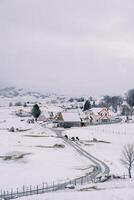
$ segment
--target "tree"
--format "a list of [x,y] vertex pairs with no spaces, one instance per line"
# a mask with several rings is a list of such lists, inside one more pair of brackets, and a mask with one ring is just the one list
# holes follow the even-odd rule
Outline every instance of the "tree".
[[104,96],[102,102],[100,103],[102,107],[103,106],[108,108],[112,106],[112,108],[116,113],[117,111],[117,106],[120,106],[123,102],[122,97],[118,96],[110,96],[106,95],[108,96]]
[[25,107],[27,107],[27,103],[25,101],[23,105]]
[[104,96],[103,100],[104,102],[105,107],[109,108],[111,105],[111,97],[109,96]]
[[13,103],[11,101],[9,104],[9,107],[12,107],[13,105]]
[[22,102],[19,101],[15,103],[15,106],[22,106]]
[[73,101],[74,103],[74,98],[71,97],[68,101],[72,103]]
[[38,116],[39,117],[41,113],[39,106],[36,104],[35,104],[32,109],[32,115],[37,121]]
[[111,99],[111,105],[114,111],[117,112],[117,107],[121,105],[123,102],[122,97],[118,96],[112,96]]
[[96,104],[94,100],[93,103],[92,107],[96,107]]
[[84,97],[79,97],[81,98],[77,98],[76,101],[79,102],[84,102]]
[[134,107],[134,89],[132,89],[128,91],[127,98],[127,103],[132,107]]
[[89,100],[87,100],[84,105],[84,111],[91,109],[91,105]]
[[126,116],[126,118],[128,118],[131,112],[131,106],[130,108],[129,104],[125,103],[127,104],[124,103],[121,108],[122,108],[121,113],[121,114]]
[[132,168],[134,165],[134,144],[127,144],[126,146],[125,144],[122,154],[121,163],[127,168],[128,172],[129,178],[132,178],[131,172]]
[[102,97],[104,98],[100,100],[102,101],[99,102],[99,107],[104,107],[108,108],[111,107],[111,97],[107,95]]

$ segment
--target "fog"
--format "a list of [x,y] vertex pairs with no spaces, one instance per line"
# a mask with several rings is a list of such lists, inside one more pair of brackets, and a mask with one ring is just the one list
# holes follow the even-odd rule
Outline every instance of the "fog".
[[134,6],[134,1],[130,0],[93,0],[17,0],[0,0],[0,86],[14,86],[34,89],[42,91],[46,91],[72,95],[90,95],[113,94],[120,94],[125,92],[129,89],[134,87],[133,75],[134,73],[134,28],[133,24],[134,14],[133,10]]

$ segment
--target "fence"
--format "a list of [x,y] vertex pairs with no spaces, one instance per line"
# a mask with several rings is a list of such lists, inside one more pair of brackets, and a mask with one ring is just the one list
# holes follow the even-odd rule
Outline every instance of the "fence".
[[114,128],[99,126],[100,127],[96,126],[88,126],[90,132],[95,133],[101,133],[99,134],[103,133],[101,134],[105,133],[110,134],[120,135],[124,135],[129,136],[127,135],[133,136],[134,134],[132,129],[129,130],[127,127],[121,127],[123,128],[116,127],[112,127]]
[[[15,199],[19,197],[29,196],[32,195],[36,195],[51,192],[61,190],[65,190],[63,189],[68,188],[72,186],[79,186],[88,183],[101,182],[100,177],[98,178],[93,178],[96,173],[97,175],[97,170],[95,167],[94,170],[92,173],[88,173],[84,176],[74,179],[70,180],[68,179],[67,181],[60,183],[55,184],[54,182],[50,185],[49,185],[46,183],[42,183],[42,185],[30,186],[29,187],[23,186],[21,189],[17,188],[14,192],[12,188],[11,191],[0,191],[0,199],[3,200]],[[124,179],[128,178],[128,175],[125,174],[121,175],[122,176],[115,174],[117,175],[112,175],[108,177],[111,177],[113,179]],[[102,183],[104,180],[103,178]]]
[[15,190],[11,189],[11,191],[0,191],[0,199],[8,200],[10,199],[14,199],[20,197],[33,195],[47,193],[47,192],[51,192],[61,190],[63,190],[68,187],[72,185],[74,186],[86,184],[84,183],[90,183],[95,182],[94,175],[98,172],[96,167],[95,166],[93,172],[88,173],[84,176],[70,180],[68,180],[64,182],[55,184],[54,182],[50,185],[49,185],[46,183],[42,183],[42,185],[30,186],[29,187],[23,186],[22,188],[18,188]]

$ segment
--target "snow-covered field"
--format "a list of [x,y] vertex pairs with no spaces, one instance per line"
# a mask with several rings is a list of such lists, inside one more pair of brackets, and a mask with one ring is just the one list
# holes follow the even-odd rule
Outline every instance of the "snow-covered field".
[[[63,143],[61,139],[56,137],[55,133],[49,130],[42,127],[38,124],[27,124],[26,121],[21,121],[23,118],[18,117],[13,114],[14,108],[1,108],[0,111],[0,173],[1,176],[0,181],[0,188],[4,190],[10,189],[12,188],[16,189],[17,187],[21,188],[23,184],[24,185],[29,186],[31,185],[42,184],[42,182],[52,183],[53,181],[56,183],[62,180],[70,179],[81,175],[83,175],[87,172],[81,169],[90,165],[89,161],[82,157],[70,147]],[[10,156],[15,154],[16,155],[27,154],[21,159],[8,159],[4,160],[3,156]],[[10,132],[6,129],[13,126],[16,128],[25,129],[30,129],[23,132]],[[64,145],[66,148],[58,148],[53,145],[57,144]]]
[[[82,156],[81,156],[71,147],[64,143],[62,139],[57,137],[54,132],[49,129],[42,127],[39,123],[33,124],[27,124],[27,118],[19,118],[14,113],[17,107],[1,107],[0,110],[0,176],[1,174],[0,183],[0,189],[5,190],[20,188],[24,185],[27,186],[45,183],[56,183],[76,177],[78,177],[85,174],[92,163],[91,163]],[[104,161],[110,167],[111,173],[120,175],[127,174],[127,172],[120,162],[122,150],[124,145],[130,143],[134,143],[134,123],[126,124],[128,123],[119,123],[121,124],[103,125],[91,126],[83,128],[72,128],[64,131],[63,135],[66,134],[70,137],[79,137],[81,147],[99,159]],[[81,192],[79,187],[72,191],[66,190],[66,191],[47,194],[36,196],[25,197],[20,199],[27,200],[52,200],[56,199],[63,200],[72,200],[76,199],[81,200],[95,199],[96,200],[106,199],[113,200],[133,200],[134,196],[133,192],[134,186],[134,180],[124,179],[126,180],[113,180],[108,182],[95,185],[96,189],[90,189],[91,185],[84,185]],[[7,130],[13,126],[20,129],[27,129],[23,132],[16,131],[11,133]],[[24,158],[18,159],[12,155],[19,156],[23,154]],[[61,145],[61,148],[57,148],[56,144]],[[4,159],[11,156],[14,159]],[[134,170],[132,174],[134,176]],[[86,168],[86,170],[82,169]]]
[[134,198],[134,180],[118,180],[114,181],[111,181],[103,183],[96,184],[94,189],[91,187],[94,185],[86,185],[80,188],[77,188],[73,191],[66,190],[66,191],[61,192],[57,192],[39,195],[32,196],[28,197],[18,198],[21,200],[58,200],[75,200],[73,199],[82,200],[90,200],[88,199],[95,200],[133,200]]
[[[110,168],[112,174],[118,174],[122,175],[127,173],[126,169],[124,167],[121,163],[120,160],[122,152],[124,145],[128,144],[129,143],[134,143],[134,123],[129,124],[125,123],[119,123],[121,124],[101,125],[93,126],[82,128],[73,128],[65,132],[69,137],[74,137],[78,136],[80,140],[81,144],[81,148],[82,147],[93,155],[101,160],[103,160]],[[93,141],[94,137],[98,141]]]

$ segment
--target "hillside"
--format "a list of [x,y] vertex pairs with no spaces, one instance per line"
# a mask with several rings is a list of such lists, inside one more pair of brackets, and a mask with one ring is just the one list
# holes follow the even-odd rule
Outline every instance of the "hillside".
[[19,88],[19,89],[15,87],[8,87],[0,89],[0,97],[1,97],[5,98],[3,97],[10,98],[19,97],[30,96],[34,98],[38,98],[36,99],[40,98],[44,99],[50,95],[48,94],[43,94],[39,92],[31,91],[25,90],[27,89]]

